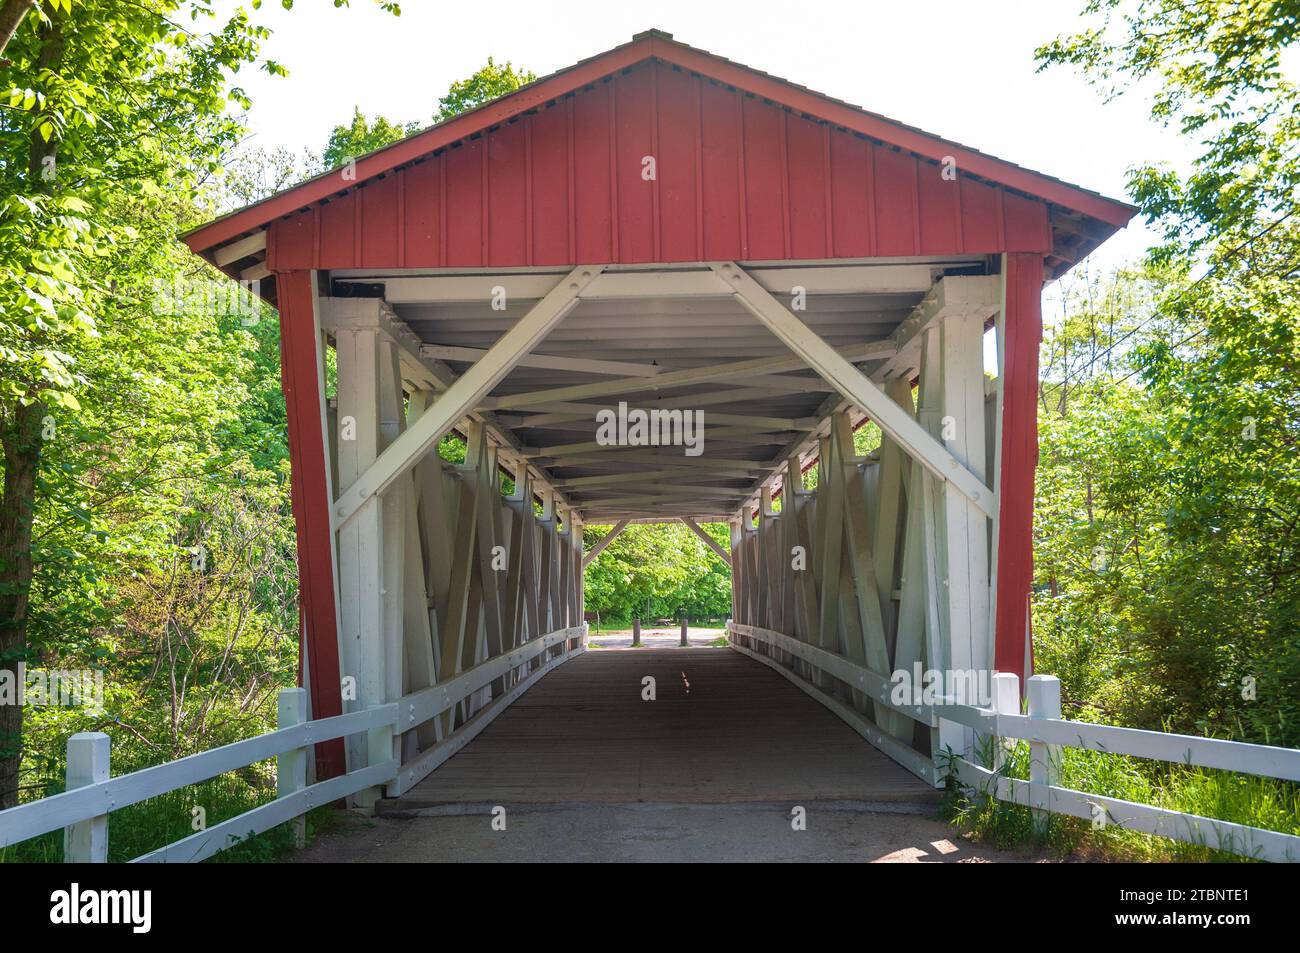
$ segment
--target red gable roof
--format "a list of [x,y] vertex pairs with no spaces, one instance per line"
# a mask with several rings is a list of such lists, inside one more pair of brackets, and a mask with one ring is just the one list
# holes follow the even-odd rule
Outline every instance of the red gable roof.
[[[669,34],[651,30],[620,46],[530,84],[520,90],[356,160],[355,177],[344,181],[336,169],[196,229],[183,238],[191,249],[210,258],[217,247],[272,224],[267,266],[276,271],[310,267],[511,266],[570,262],[857,257],[961,252],[1042,251],[1054,275],[1063,271],[1133,217],[1134,207],[982,153],[672,40]],[[610,238],[585,247],[571,220],[593,186],[605,189],[597,215]],[[640,155],[657,154],[661,175],[651,194],[624,196],[641,176]],[[876,223],[854,232],[852,222],[892,215],[916,240],[891,243],[884,236],[895,229]],[[594,186],[580,167],[584,148],[608,159]],[[429,222],[409,221],[412,187],[431,196],[412,213],[440,218],[440,237]],[[543,174],[569,209],[551,208],[530,182]],[[623,77],[622,90],[599,101],[582,94],[612,77]],[[567,247],[540,251],[546,227],[567,229]],[[566,96],[571,100],[567,130],[543,118]],[[707,234],[716,216],[739,240],[719,242]],[[588,119],[576,135],[599,123],[589,142],[575,141],[575,107]],[[918,163],[950,167],[957,176],[920,175]],[[470,224],[463,235],[447,236],[447,218]],[[715,200],[707,189],[738,190],[740,199]],[[634,220],[621,248],[616,217]],[[436,177],[426,160],[438,153],[445,157]],[[670,168],[689,169],[689,180],[672,181]],[[491,230],[503,213],[521,221]],[[535,121],[525,132],[515,122],[528,115]],[[458,252],[456,238],[477,248]],[[714,214],[704,210],[706,202],[723,207]],[[862,197],[860,181],[874,183]],[[851,212],[834,217],[842,202]]]

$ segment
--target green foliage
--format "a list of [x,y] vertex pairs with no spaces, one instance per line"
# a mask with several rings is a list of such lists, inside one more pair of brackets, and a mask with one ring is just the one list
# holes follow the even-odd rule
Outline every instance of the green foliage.
[[[603,623],[624,622],[638,616],[643,619],[678,618],[684,613],[694,620],[726,618],[730,613],[730,569],[685,524],[630,524],[585,570],[585,600],[588,611],[600,611]],[[609,532],[612,526],[584,526],[584,545],[587,550]],[[704,524],[703,528],[725,548],[729,546],[728,527],[722,524]]]
[[[117,774],[266,731],[274,717],[274,692],[293,681],[297,665],[297,588],[275,314],[187,253],[175,238],[196,222],[213,217],[221,188],[210,189],[227,149],[243,134],[230,109],[249,105],[232,76],[252,62],[267,32],[241,10],[222,18],[205,2],[75,0],[41,5],[20,26],[0,61],[0,406],[5,493],[0,503],[0,664],[103,672],[104,708],[7,706],[0,732],[0,802],[54,793],[62,787],[65,739],[77,730],[107,730]],[[265,768],[219,778],[197,790],[114,815],[114,849],[141,851],[190,831],[188,797],[204,797],[210,824],[274,796]]]
[[1300,740],[1300,473],[1295,450],[1300,434],[1300,306],[1294,272],[1300,256],[1294,197],[1300,173],[1300,130],[1295,121],[1296,91],[1281,74],[1281,53],[1296,40],[1296,4],[1103,0],[1085,8],[1101,25],[1040,49],[1042,63],[1072,63],[1114,91],[1142,78],[1158,84],[1153,115],[1201,142],[1204,149],[1186,180],[1144,167],[1134,171],[1134,191],[1167,238],[1146,272],[1079,289],[1045,345],[1038,553],[1039,596],[1033,611],[1042,660],[1060,668],[1069,697],[1132,723],[1295,744]]
[[[1130,757],[1063,747],[1059,764],[1061,786],[1072,790],[1290,834],[1300,834],[1300,791],[1295,784],[1179,765],[1155,764]],[[1133,831],[1113,823],[1094,824],[1078,818],[1051,813],[1042,829],[1036,827],[1030,809],[983,796],[950,778],[944,796],[944,816],[979,841],[1003,848],[1032,848],[1061,858],[1121,860],[1143,862],[1245,862],[1250,858],[1194,843],[1186,843]],[[1006,750],[1001,776],[1023,780],[1029,777],[1029,745],[1018,741]],[[985,767],[992,763],[992,748],[987,744],[981,754]]]
[[516,70],[509,61],[498,66],[490,56],[487,64],[467,79],[453,83],[448,93],[439,100],[439,107],[433,117],[435,123],[443,122],[465,112],[479,107],[536,80],[535,74],[527,70]]
[[417,131],[419,124],[412,123],[402,126],[391,122],[383,116],[377,116],[372,120],[367,120],[358,107],[349,125],[337,125],[331,131],[322,158],[325,169],[331,169],[381,148]]
[[1144,165],[1131,170],[1130,188],[1150,220],[1162,224],[1167,242],[1160,255],[1176,258],[1294,214],[1300,177],[1300,90],[1286,77],[1283,64],[1286,53],[1300,37],[1300,3],[1295,0],[1090,0],[1083,9],[1090,27],[1073,36],[1059,38],[1037,50],[1041,66],[1073,64],[1113,97],[1139,81],[1155,87],[1152,117],[1172,126],[1204,147],[1190,174],[1182,179],[1166,166]]

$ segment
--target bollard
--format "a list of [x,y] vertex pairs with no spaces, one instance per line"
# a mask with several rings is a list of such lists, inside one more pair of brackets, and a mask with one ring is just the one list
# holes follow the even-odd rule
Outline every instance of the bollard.
[[683,648],[688,646],[688,622],[687,617],[683,616],[681,621],[680,640],[680,644]]
[[632,637],[632,647],[638,647],[641,645],[641,620],[638,618],[634,618],[633,622]]

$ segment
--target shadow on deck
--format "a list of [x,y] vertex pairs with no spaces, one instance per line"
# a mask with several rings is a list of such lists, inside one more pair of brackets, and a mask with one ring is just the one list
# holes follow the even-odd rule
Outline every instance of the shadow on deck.
[[[867,743],[835,716],[777,674],[728,649],[679,649],[591,650],[549,674],[511,706],[464,749],[403,797],[381,802],[379,812],[392,814],[459,805],[536,805],[570,803],[700,803],[840,801],[934,808],[939,794]],[[642,700],[644,676],[655,678],[656,701]]]

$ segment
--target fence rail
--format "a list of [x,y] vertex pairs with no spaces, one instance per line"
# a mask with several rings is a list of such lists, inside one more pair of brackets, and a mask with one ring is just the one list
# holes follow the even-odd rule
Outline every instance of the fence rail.
[[[134,859],[146,863],[201,861],[256,834],[298,818],[314,808],[384,785],[390,797],[400,795],[459,750],[505,708],[546,673],[585,650],[586,625],[557,630],[485,662],[441,684],[408,695],[397,701],[314,721],[305,720],[306,693],[301,687],[281,690],[278,730],[110,779],[108,735],[82,732],[68,739],[68,791],[0,812],[0,849],[63,828],[65,862],[106,862],[109,816],[113,811],[276,757],[279,793],[275,800]],[[462,726],[403,766],[392,756],[392,734],[407,732],[448,711],[494,681],[518,669],[521,680],[470,717]],[[317,743],[367,733],[370,762],[338,777],[306,785],[307,752]],[[544,654],[572,639],[576,644],[546,660]],[[523,669],[541,655],[544,661],[529,673]]]
[[[983,795],[1030,808],[1040,826],[1051,812],[1121,827],[1249,857],[1276,862],[1300,862],[1300,837],[1288,834],[1060,787],[1060,748],[1068,747],[1289,781],[1300,781],[1300,750],[1061,719],[1059,679],[1039,674],[1027,680],[1028,714],[1021,714],[1019,677],[999,672],[992,677],[993,708],[941,702],[931,706],[893,705],[886,676],[863,669],[846,658],[772,630],[728,622],[733,647],[778,671],[840,716],[866,738],[917,774],[914,759],[925,757],[908,747],[905,758],[899,758],[900,740],[885,735],[859,713],[744,641],[787,653],[863,691],[876,703],[941,731],[947,722],[971,728],[991,741],[996,763],[990,768],[954,755],[950,770],[958,780]],[[1003,766],[1006,741],[1028,741],[1030,750],[1030,779],[1008,778]]]

